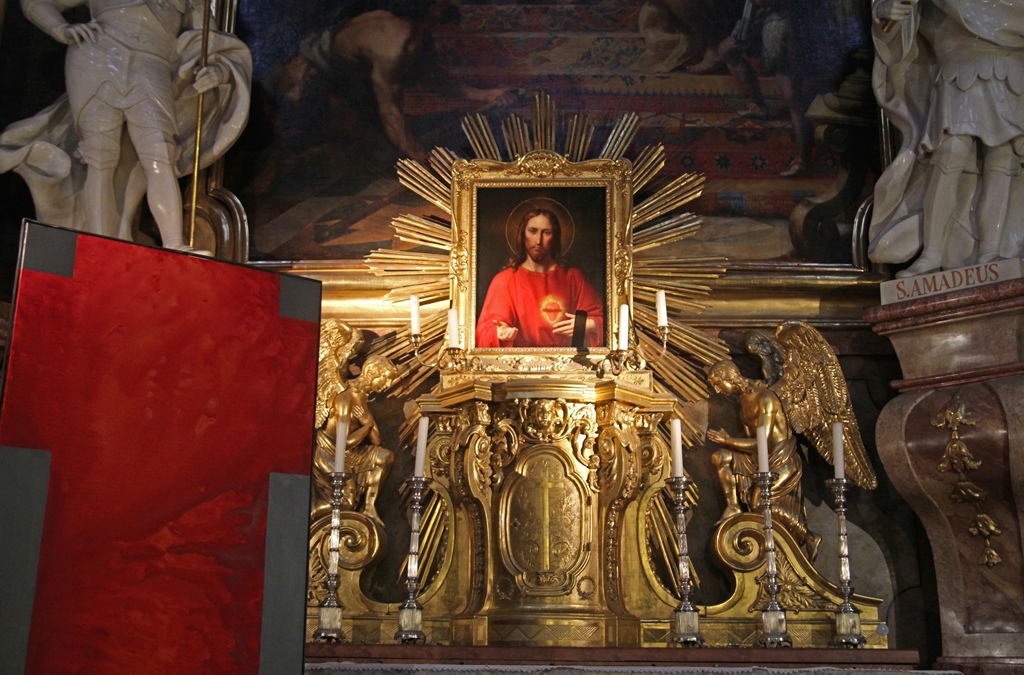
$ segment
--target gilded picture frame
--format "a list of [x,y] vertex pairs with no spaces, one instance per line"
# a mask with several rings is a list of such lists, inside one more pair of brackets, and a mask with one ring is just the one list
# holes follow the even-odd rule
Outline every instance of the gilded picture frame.
[[604,353],[618,329],[618,307],[630,298],[628,229],[632,203],[629,161],[602,159],[573,162],[554,152],[534,151],[511,163],[488,160],[457,161],[453,167],[452,301],[459,317],[460,341],[468,353],[485,357],[511,354],[528,355],[573,355],[577,350],[572,346],[545,346],[485,347],[477,345],[478,319],[490,280],[507,265],[514,245],[517,215],[531,204],[552,202],[569,214],[570,223],[563,230],[566,234],[566,266],[578,267],[602,297],[604,326],[598,344],[587,345],[589,352]]

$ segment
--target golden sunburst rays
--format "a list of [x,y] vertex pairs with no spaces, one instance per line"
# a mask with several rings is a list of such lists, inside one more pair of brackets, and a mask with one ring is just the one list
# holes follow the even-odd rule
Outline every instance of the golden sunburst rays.
[[[664,289],[670,316],[670,346],[664,356],[649,363],[660,385],[687,402],[707,398],[704,367],[728,356],[724,342],[683,322],[705,310],[711,282],[726,271],[725,257],[685,257],[664,252],[664,248],[694,236],[701,227],[700,218],[690,213],[675,213],[701,195],[705,177],[689,172],[646,191],[665,164],[665,148],[659,144],[643,148],[631,158],[630,176],[634,202],[624,236],[631,255],[629,280],[637,335],[647,356],[659,353],[655,308],[656,291]],[[395,219],[392,224],[401,248],[373,251],[366,261],[374,274],[396,281],[387,297],[395,303],[408,303],[411,295],[419,295],[423,314],[420,359],[413,358],[409,328],[402,329],[390,344],[388,357],[408,367],[394,394],[408,394],[434,371],[422,362],[436,362],[446,327],[446,311],[451,303],[451,284],[468,263],[463,243],[453,242],[453,166],[462,158],[450,149],[434,148],[425,166],[408,158],[398,161],[398,181],[444,213],[450,219],[405,215]],[[564,146],[558,150],[557,108],[551,96],[542,93],[535,96],[529,121],[513,113],[500,123],[501,146],[487,118],[479,113],[467,115],[461,124],[475,160],[515,161],[535,151],[555,152],[572,162],[599,159],[619,160],[626,158],[641,123],[635,112],[622,115],[612,125],[600,150],[593,152],[597,126],[585,112],[572,115],[564,125]],[[699,432],[691,427],[691,437]]]
[[432,173],[428,168],[413,160],[407,159],[400,159],[397,164],[397,174],[400,182],[437,207],[451,215],[451,180],[450,167],[445,161],[449,156],[448,151],[441,152],[435,151],[432,155],[437,155],[437,159],[430,162],[430,168],[434,168],[436,173]]

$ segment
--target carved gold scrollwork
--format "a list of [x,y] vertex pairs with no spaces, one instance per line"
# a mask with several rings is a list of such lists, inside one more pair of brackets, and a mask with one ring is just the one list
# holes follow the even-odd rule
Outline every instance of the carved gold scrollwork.
[[636,493],[641,479],[641,460],[640,441],[635,422],[636,407],[615,402],[597,405],[597,416],[600,432],[597,443],[599,460],[598,485],[603,498],[609,501],[605,525],[605,541],[606,561],[604,569],[606,592],[610,602],[619,603],[619,566],[613,562],[618,559],[622,527],[622,513],[626,505]]
[[598,438],[598,455],[600,460],[599,477],[599,487],[603,491],[618,487],[616,497],[626,499],[632,497],[639,483],[640,471],[639,453],[640,441],[635,422],[636,410],[631,406],[614,402],[598,406],[598,421],[602,430]]
[[476,357],[471,361],[472,369],[477,371],[492,372],[516,372],[533,373],[556,372],[563,373],[581,370],[581,366],[572,355],[530,354],[528,355],[510,355],[488,356],[486,360]]
[[455,428],[459,425],[459,420],[457,416],[449,414],[436,416],[432,419],[435,429],[435,433],[438,435],[451,435],[455,432]]
[[624,245],[622,234],[616,234],[616,248],[613,265],[614,280],[617,294],[621,297],[628,297],[628,283],[632,277],[632,256],[631,247]]
[[574,414],[569,437],[575,459],[587,469],[587,480],[589,488],[594,492],[598,492],[598,476],[597,471],[600,465],[600,459],[595,447],[597,439],[598,428],[595,410],[589,406],[579,406]]
[[482,166],[485,162],[474,162],[464,159],[459,159],[452,164],[452,177],[453,185],[462,191],[470,190],[472,184],[483,171]]
[[[800,576],[793,566],[785,556],[779,556],[777,560],[778,570],[776,581],[779,587],[776,600],[785,608],[794,612],[814,610],[825,611],[833,611],[837,610],[837,605],[815,591],[808,585],[807,580]],[[767,574],[761,574],[756,579],[759,589],[756,601],[749,607],[749,611],[763,611],[768,608],[770,596],[767,590]]]
[[742,573],[754,571],[763,564],[765,553],[765,542],[762,522],[754,514],[744,514],[746,517],[730,519],[716,530],[713,548],[716,557],[726,568]]
[[450,469],[452,445],[451,444],[451,435],[441,435],[437,434],[431,440],[428,446],[428,454],[431,471],[431,476],[441,476],[448,475]]
[[491,461],[491,441],[484,427],[474,426],[468,435],[466,442],[462,444],[468,457],[473,459],[471,466],[472,480],[484,494],[489,494],[492,489],[500,485],[502,478],[501,472],[494,470]]
[[462,439],[466,438],[470,427],[468,414],[463,409],[456,409],[451,414],[437,415],[434,419],[436,427],[432,441],[428,446],[428,450],[436,446],[440,452],[443,440],[447,438],[447,447],[443,449],[447,456],[449,464],[447,476],[450,481],[450,486],[455,496],[461,499],[469,496],[471,492],[467,479],[467,462],[472,462],[474,458],[467,458],[467,453],[462,450]]
[[466,471],[471,485],[487,496],[501,482],[501,472],[494,470],[491,461],[491,439],[488,431],[490,416],[485,404],[477,402],[466,407],[459,408],[456,414],[458,421],[455,427],[451,442],[453,447],[458,448],[467,461]]
[[[769,604],[769,594],[766,588],[767,574],[763,572],[754,577],[750,574],[756,572],[765,565],[766,552],[762,517],[758,514],[744,513],[727,518],[715,531],[714,554],[723,567],[734,572],[737,576],[752,580],[756,590],[750,587],[750,592],[737,590],[738,595],[747,598],[747,612],[763,611]],[[778,593],[777,600],[783,607],[796,611],[835,611],[838,605],[827,595],[838,591],[818,575],[792,536],[786,530],[775,530]]]
[[514,166],[506,171],[507,176],[530,176],[536,178],[548,178],[558,175],[573,177],[580,175],[580,171],[573,166],[564,156],[552,152],[536,151],[523,156],[518,159]]
[[461,292],[465,292],[468,287],[470,263],[466,234],[460,234],[456,245],[452,248],[450,256],[449,271],[450,277],[456,284]]
[[987,491],[968,480],[966,472],[979,469],[982,465],[982,461],[975,458],[964,441],[960,437],[960,425],[976,426],[979,418],[966,410],[966,406],[958,394],[947,403],[946,408],[931,422],[934,427],[950,429],[950,440],[947,444],[937,468],[941,472],[956,472],[958,479],[950,496],[950,500],[955,503],[967,503],[974,507],[976,514],[968,528],[969,534],[984,539],[984,549],[977,563],[990,568],[1001,563],[1002,559],[992,545],[992,538],[1002,534],[1002,530],[994,519],[984,511],[981,504],[987,496]]
[[640,449],[641,458],[643,469],[643,474],[650,479],[656,479],[662,475],[667,461],[667,447],[662,443],[656,442],[658,425],[663,417],[662,413],[637,413],[635,417],[637,430],[642,438]]
[[[364,569],[379,558],[386,547],[386,536],[382,527],[376,522],[362,513],[351,511],[341,511],[339,553],[339,568],[352,571]],[[321,589],[326,578],[326,572],[329,553],[330,527],[331,515],[327,513],[313,521],[311,528],[310,547],[310,588],[315,592]]]
[[519,450],[519,441],[518,424],[514,419],[504,418],[494,421],[491,439],[491,461],[493,470],[499,473],[514,460]]

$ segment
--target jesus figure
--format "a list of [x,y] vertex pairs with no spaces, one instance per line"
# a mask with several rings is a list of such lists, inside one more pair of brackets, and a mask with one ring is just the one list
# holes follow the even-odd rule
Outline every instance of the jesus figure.
[[586,336],[591,346],[603,346],[603,304],[599,295],[580,269],[566,265],[562,257],[562,227],[556,214],[549,209],[538,208],[526,211],[518,225],[516,252],[507,267],[498,273],[490,283],[476,327],[476,347],[481,348],[524,347],[571,347],[576,311],[586,311]]

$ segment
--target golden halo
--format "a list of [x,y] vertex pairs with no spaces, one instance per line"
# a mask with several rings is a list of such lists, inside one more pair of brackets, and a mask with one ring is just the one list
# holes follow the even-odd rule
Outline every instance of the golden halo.
[[561,227],[561,241],[562,245],[561,252],[563,256],[568,252],[574,240],[575,230],[575,224],[571,213],[566,207],[556,200],[543,197],[526,199],[515,207],[509,214],[506,224],[506,240],[511,252],[515,254],[519,222],[525,213],[534,209],[546,209],[554,213],[559,220]]

